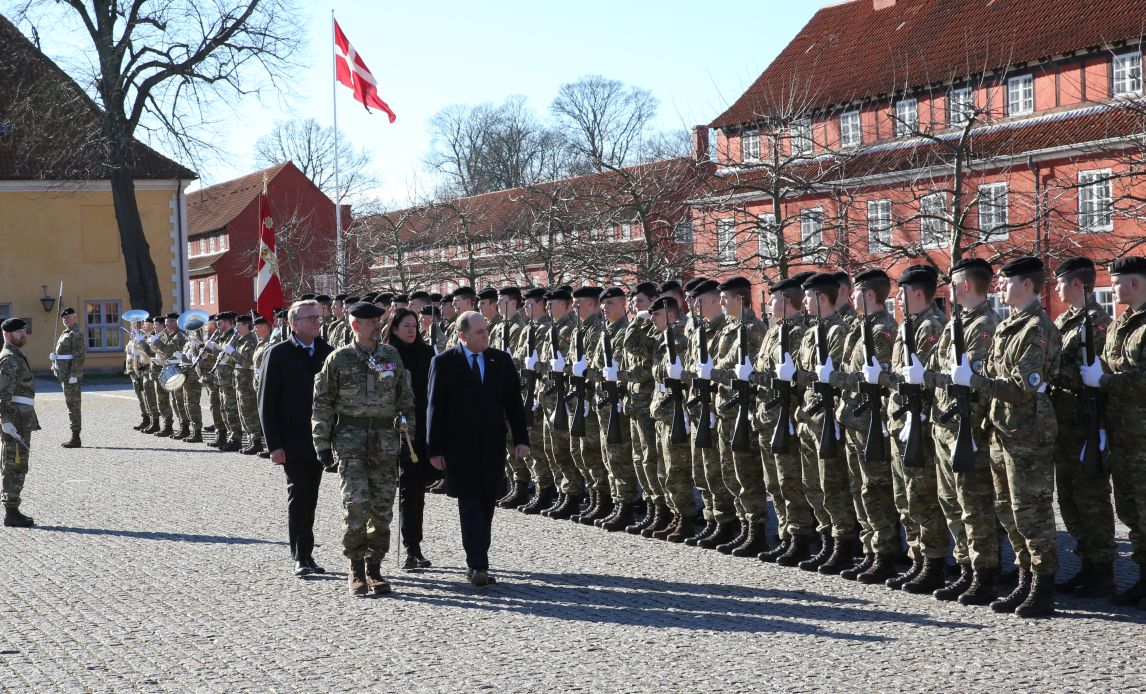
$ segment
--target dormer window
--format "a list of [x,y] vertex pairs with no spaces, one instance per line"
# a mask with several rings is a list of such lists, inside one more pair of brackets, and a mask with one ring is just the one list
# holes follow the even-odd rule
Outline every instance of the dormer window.
[[908,136],[918,131],[919,121],[919,117],[918,100],[913,97],[898,100],[895,104],[895,135],[898,137]]
[[1007,115],[1012,117],[1030,114],[1034,112],[1034,87],[1032,74],[1009,78],[1007,85]]
[[840,119],[840,144],[842,148],[854,148],[862,145],[862,132],[860,111],[854,110],[841,114]]
[[975,114],[975,110],[973,89],[969,87],[951,89],[948,95],[949,106],[948,110],[949,116],[948,121],[950,126],[955,127],[962,126],[971,120]]
[[1142,53],[1136,52],[1113,56],[1113,67],[1112,71],[1113,79],[1112,89],[1115,96],[1131,94],[1140,94],[1142,90]]
[[741,136],[741,154],[742,162],[748,163],[759,162],[760,158],[760,136],[758,131],[754,130],[744,131]]

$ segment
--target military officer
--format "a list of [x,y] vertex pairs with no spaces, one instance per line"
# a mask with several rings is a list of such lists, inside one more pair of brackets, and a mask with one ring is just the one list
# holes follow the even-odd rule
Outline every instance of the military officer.
[[35,390],[35,379],[26,358],[21,349],[27,343],[27,325],[21,318],[9,318],[0,325],[4,343],[0,355],[0,462],[0,500],[5,508],[4,526],[9,527],[33,527],[34,519],[20,512],[21,496],[28,468],[32,432],[40,429],[34,406]]
[[55,346],[55,350],[50,356],[53,365],[52,369],[62,386],[69,418],[71,438],[61,446],[65,448],[81,448],[81,397],[84,361],[86,350],[86,338],[78,327],[78,316],[74,308],[69,307],[62,310],[60,314],[64,329]]

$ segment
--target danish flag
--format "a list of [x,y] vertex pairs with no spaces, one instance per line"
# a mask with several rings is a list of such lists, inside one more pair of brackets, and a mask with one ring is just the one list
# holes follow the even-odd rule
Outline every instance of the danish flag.
[[355,99],[363,104],[367,111],[372,107],[384,111],[392,124],[396,120],[396,116],[389,106],[377,94],[377,82],[361,57],[351,45],[336,20],[334,23],[336,76],[339,82],[352,89]]
[[256,307],[259,314],[273,323],[273,312],[282,307],[284,302],[278,270],[274,221],[271,211],[267,192],[268,178],[264,173],[263,180],[263,190],[259,197],[260,239],[258,257],[258,269],[256,281]]

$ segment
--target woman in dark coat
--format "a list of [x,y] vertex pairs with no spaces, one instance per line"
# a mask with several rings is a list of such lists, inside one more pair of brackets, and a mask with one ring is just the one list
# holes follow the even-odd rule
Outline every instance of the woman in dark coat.
[[382,338],[384,342],[396,348],[400,354],[404,367],[411,376],[413,390],[415,395],[416,429],[411,435],[418,463],[412,462],[404,440],[400,461],[399,492],[401,539],[406,551],[404,570],[430,567],[431,563],[422,554],[424,496],[427,483],[439,479],[442,475],[429,464],[426,449],[426,425],[425,417],[428,401],[428,373],[435,352],[422,339],[419,331],[418,316],[412,311],[403,308],[395,311],[384,329]]

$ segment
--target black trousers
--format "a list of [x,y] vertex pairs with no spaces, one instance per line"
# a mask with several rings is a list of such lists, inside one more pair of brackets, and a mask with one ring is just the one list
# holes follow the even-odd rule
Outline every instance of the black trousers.
[[458,498],[458,503],[463,547],[466,553],[468,569],[484,571],[489,569],[488,552],[491,543],[492,521],[496,504],[496,498],[492,496],[467,496]]
[[[426,477],[420,470],[411,470],[404,465],[400,468],[399,481],[399,497],[402,545],[408,550],[420,550],[420,545],[423,539],[423,524],[425,500]],[[417,465],[428,466],[428,462],[421,462]]]
[[312,559],[314,540],[313,529],[320,482],[323,474],[323,467],[317,462],[292,464],[288,461],[284,466],[287,482],[288,525],[289,541],[292,557],[297,561]]

